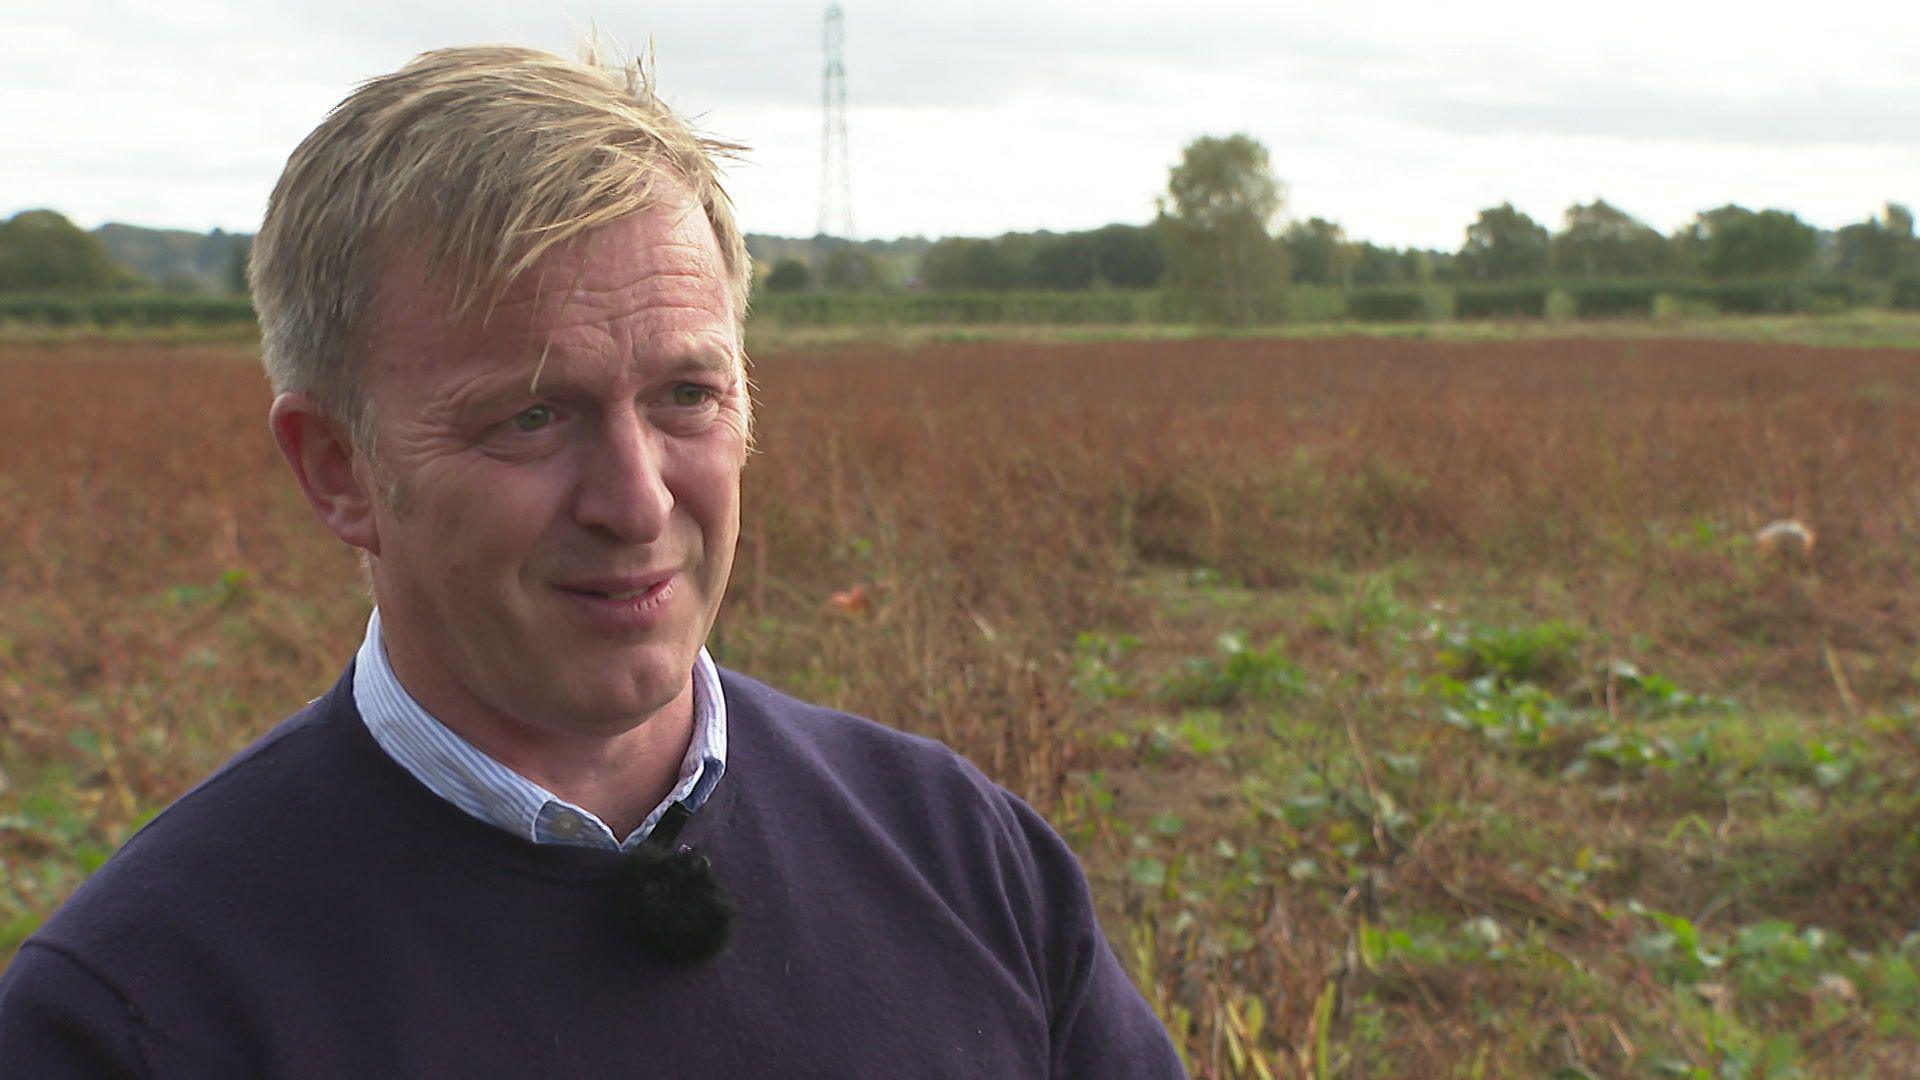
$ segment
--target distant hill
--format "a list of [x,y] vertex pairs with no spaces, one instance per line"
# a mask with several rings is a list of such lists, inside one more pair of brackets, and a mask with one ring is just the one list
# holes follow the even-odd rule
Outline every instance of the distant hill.
[[216,228],[210,233],[165,229],[155,229],[119,223],[107,223],[91,231],[115,262],[168,291],[210,293],[238,292],[244,290],[237,262],[252,241],[251,234],[232,234]]
[[884,258],[917,262],[934,241],[918,236],[881,240],[848,241],[826,236],[795,238],[758,234],[747,234],[746,241],[749,253],[756,262],[772,264],[793,257],[816,267],[822,263],[828,253],[849,245]]

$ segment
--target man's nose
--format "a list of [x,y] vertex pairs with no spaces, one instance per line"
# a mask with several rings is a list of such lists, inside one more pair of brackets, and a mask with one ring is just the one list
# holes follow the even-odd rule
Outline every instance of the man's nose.
[[607,532],[624,543],[650,543],[664,534],[674,501],[663,474],[666,456],[665,436],[648,422],[643,414],[629,409],[605,421],[594,444],[585,448],[579,489],[576,495],[575,518],[582,526]]

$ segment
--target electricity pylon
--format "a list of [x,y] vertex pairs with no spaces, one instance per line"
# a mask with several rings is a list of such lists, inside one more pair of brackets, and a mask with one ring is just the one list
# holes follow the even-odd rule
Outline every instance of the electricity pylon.
[[826,8],[823,37],[825,60],[822,96],[823,125],[822,132],[822,166],[818,234],[852,240],[855,236],[852,208],[846,108],[843,13],[838,3],[832,3]]

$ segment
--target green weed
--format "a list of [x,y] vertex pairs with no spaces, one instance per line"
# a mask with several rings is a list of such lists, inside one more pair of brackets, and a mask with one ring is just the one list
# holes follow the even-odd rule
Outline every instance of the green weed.
[[1075,639],[1071,685],[1076,693],[1093,704],[1125,698],[1132,692],[1128,682],[1114,667],[1141,646],[1140,638],[1130,634],[1108,634],[1082,631]]
[[1245,632],[1229,631],[1216,638],[1217,656],[1189,660],[1181,671],[1167,680],[1161,687],[1163,697],[1176,704],[1222,706],[1254,701],[1279,701],[1308,694],[1312,686],[1305,672],[1282,653],[1277,643],[1264,649],[1249,646]]
[[1459,626],[1443,632],[1438,660],[1455,678],[1471,680],[1489,676],[1501,685],[1545,682],[1570,676],[1577,670],[1581,647],[1588,639],[1584,629],[1554,619],[1534,626]]

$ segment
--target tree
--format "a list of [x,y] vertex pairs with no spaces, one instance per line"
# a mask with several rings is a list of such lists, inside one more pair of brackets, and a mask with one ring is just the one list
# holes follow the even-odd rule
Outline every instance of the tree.
[[1162,226],[1168,238],[1169,272],[1176,285],[1220,300],[1220,314],[1232,321],[1249,322],[1260,314],[1264,303],[1283,289],[1287,279],[1287,249],[1270,233],[1271,222],[1285,204],[1285,188],[1273,173],[1266,147],[1246,134],[1224,137],[1202,137],[1189,144],[1170,172],[1167,195],[1160,200]]
[[1910,270],[1920,269],[1920,240],[1915,239],[1913,214],[1906,206],[1888,202],[1880,217],[1841,228],[1835,236],[1836,269],[1843,274],[1883,280]]
[[770,292],[802,292],[811,287],[812,281],[811,271],[805,262],[796,258],[785,258],[778,261],[765,278],[765,289]]
[[920,278],[931,289],[1008,289],[1019,285],[1019,269],[998,241],[986,239],[951,237],[935,242],[921,258]]
[[1348,285],[1353,262],[1344,231],[1338,224],[1316,217],[1303,221],[1296,221],[1289,225],[1283,234],[1292,267],[1292,279],[1296,282],[1319,285]]
[[1562,231],[1552,239],[1552,265],[1556,273],[1587,278],[1641,276],[1657,273],[1665,260],[1666,242],[1659,232],[1600,199],[1588,204],[1575,204],[1566,210]]
[[249,267],[251,255],[252,238],[248,236],[234,236],[232,240],[226,268],[225,281],[228,291],[237,294],[246,294],[249,290]]
[[1549,264],[1550,238],[1548,230],[1506,201],[1499,206],[1483,210],[1474,224],[1468,227],[1465,242],[1459,253],[1460,271],[1468,280],[1491,281],[1537,276],[1545,272]]
[[1161,236],[1152,228],[1117,224],[1084,233],[1010,233],[991,239],[952,237],[935,242],[920,258],[919,278],[928,288],[997,290],[1024,287],[1068,291],[1093,287],[1146,288],[1158,285],[1168,263]]
[[1034,278],[1034,261],[1044,239],[1054,234],[1006,233],[991,241],[997,249],[999,260],[1010,280],[1010,287],[1017,288],[1031,285]]
[[134,277],[113,262],[97,238],[82,230],[54,210],[24,210],[0,225],[0,291],[80,292],[106,289],[129,283]]
[[208,288],[204,280],[192,274],[181,272],[173,272],[158,280],[154,285],[159,293],[170,296],[197,296],[207,294]]
[[1817,245],[1817,231],[1791,213],[1775,209],[1756,212],[1732,204],[1700,214],[1692,231],[1699,243],[1698,257],[1700,269],[1710,278],[1723,279],[1734,277],[1800,273],[1812,263]]
[[872,252],[854,246],[844,246],[830,252],[824,262],[821,274],[822,283],[825,288],[835,290],[868,290],[881,287],[884,283],[885,272],[879,260]]
[[1342,253],[1341,283],[1349,288],[1393,284],[1426,284],[1443,275],[1440,269],[1451,263],[1455,256],[1449,252],[1431,252],[1412,248],[1402,249],[1382,246],[1363,241],[1347,243]]
[[1150,288],[1159,284],[1167,269],[1167,254],[1160,234],[1155,228],[1115,224],[1088,233],[1094,261],[1096,280],[1118,288]]
[[1698,213],[1693,222],[1674,232],[1669,241],[1669,269],[1677,273],[1690,276],[1704,273],[1704,265],[1711,235],[1719,225],[1751,212],[1741,207],[1730,204],[1723,207]]
[[1036,238],[1027,270],[1028,284],[1041,289],[1068,290],[1086,289],[1093,284],[1097,275],[1096,253],[1090,232],[1089,233],[1043,234]]

